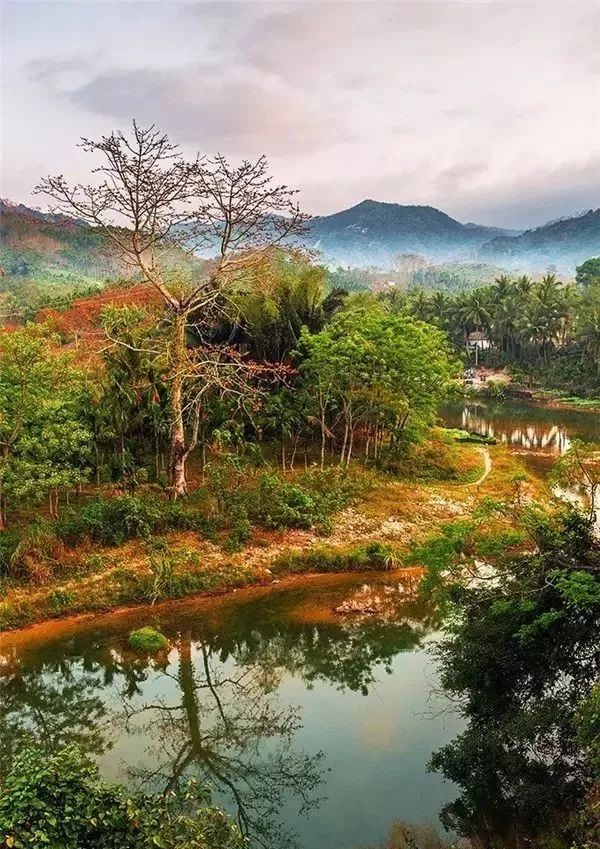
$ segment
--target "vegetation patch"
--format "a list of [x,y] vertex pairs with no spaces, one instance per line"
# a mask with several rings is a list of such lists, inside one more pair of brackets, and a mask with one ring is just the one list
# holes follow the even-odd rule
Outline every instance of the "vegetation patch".
[[397,564],[397,556],[392,546],[377,541],[343,550],[320,547],[301,552],[291,552],[280,556],[270,563],[270,571],[275,575],[307,572],[324,573],[351,571],[383,571],[393,569]]
[[51,752],[39,749],[25,749],[18,755],[0,789],[0,832],[4,849],[32,849],[43,846],[73,849],[113,849],[140,849],[144,847],[206,847],[212,849],[242,849],[245,843],[239,831],[222,811],[212,805],[208,791],[192,781],[180,790],[156,794],[133,793],[123,786],[104,783],[100,780],[98,767],[76,747],[67,747]]
[[137,651],[151,653],[160,651],[164,649],[168,646],[168,639],[161,633],[151,627],[147,626],[133,631],[129,634],[128,640],[129,646]]

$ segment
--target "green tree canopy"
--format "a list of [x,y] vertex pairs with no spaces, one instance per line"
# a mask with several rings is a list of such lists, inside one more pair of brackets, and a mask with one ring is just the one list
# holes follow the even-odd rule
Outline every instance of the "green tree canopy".
[[443,332],[424,323],[406,316],[388,312],[382,304],[360,298],[357,303],[335,315],[330,324],[317,334],[304,333],[299,344],[302,361],[300,369],[318,404],[323,438],[341,418],[344,425],[342,460],[350,460],[354,438],[358,428],[375,431],[375,446],[384,434],[393,439],[408,426],[418,429],[434,422],[439,404],[459,366],[451,354],[447,338]]
[[[459,707],[468,724],[463,734],[434,754],[430,766],[461,787],[460,798],[445,807],[442,818],[445,825],[488,846],[498,837],[509,845],[586,845],[585,826],[579,842],[552,842],[551,834],[573,837],[576,826],[572,818],[586,807],[599,776],[592,746],[600,733],[599,716],[589,698],[600,674],[598,635],[600,624],[600,546],[593,534],[593,524],[575,511],[552,517],[530,517],[531,545],[527,553],[502,559],[495,581],[488,576],[466,588],[460,579],[449,589],[455,616],[450,618],[450,634],[441,649],[441,683]],[[458,552],[456,564],[459,570],[466,553]]]
[[593,284],[600,283],[600,257],[595,257],[587,260],[576,268],[576,282],[583,286],[588,286]]
[[90,433],[81,421],[82,375],[75,367],[70,353],[59,349],[43,326],[29,325],[21,329],[3,332],[0,337],[0,473],[2,525],[5,520],[6,499],[35,498],[49,493],[51,513],[56,514],[59,488],[72,486],[86,479],[90,441]]

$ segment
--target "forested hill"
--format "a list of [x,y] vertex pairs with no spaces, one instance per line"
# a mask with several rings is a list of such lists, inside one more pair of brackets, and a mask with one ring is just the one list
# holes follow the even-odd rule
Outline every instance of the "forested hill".
[[[318,252],[329,266],[379,267],[386,281],[398,269],[399,255],[412,255],[421,260],[419,268],[451,269],[467,268],[476,285],[504,270],[543,272],[554,264],[562,275],[573,276],[576,266],[591,256],[600,256],[600,208],[575,218],[561,220],[521,234],[473,224],[463,224],[432,206],[407,206],[366,200],[351,208],[328,216],[312,218],[306,238],[306,246]],[[31,312],[75,292],[83,294],[120,280],[135,282],[132,272],[112,245],[106,243],[93,228],[81,226],[75,221],[0,200],[0,294],[3,305],[8,299]],[[426,288],[440,288],[439,281],[430,280],[421,270],[417,282]],[[465,287],[462,272],[460,285],[440,286],[452,289]]]
[[91,228],[81,226],[75,221],[48,214],[0,199],[0,266],[3,271],[3,289],[16,295],[24,293],[27,288],[36,289],[42,285],[47,294],[61,295],[79,289],[98,287],[107,281],[130,276],[130,271],[115,250]]
[[470,257],[481,246],[495,237],[502,236],[515,232],[472,224],[463,224],[434,207],[383,203],[372,200],[365,200],[356,206],[331,215],[313,218],[310,225],[310,246],[321,251],[327,260],[349,265],[377,265],[389,266],[399,254],[410,253],[422,254],[431,259],[440,260]]
[[591,210],[582,215],[558,220],[537,228],[529,230],[518,236],[498,236],[492,239],[482,247],[480,254],[482,258],[496,262],[506,267],[527,267],[544,268],[551,264],[561,269],[571,270],[590,257],[600,255],[600,209]]

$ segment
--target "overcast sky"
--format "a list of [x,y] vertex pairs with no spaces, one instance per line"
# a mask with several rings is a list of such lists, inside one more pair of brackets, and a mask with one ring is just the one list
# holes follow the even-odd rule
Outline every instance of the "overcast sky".
[[401,203],[431,204],[464,221],[523,228],[600,204],[600,0],[531,0],[382,2],[189,2],[37,2],[2,0],[2,197],[39,205],[30,192],[42,174],[59,173],[82,180],[90,166],[89,156],[75,148],[79,136],[96,137],[135,118],[164,128],[186,151],[222,152],[234,159],[267,153],[277,179],[301,189],[301,205],[312,214],[327,214],[368,198]]

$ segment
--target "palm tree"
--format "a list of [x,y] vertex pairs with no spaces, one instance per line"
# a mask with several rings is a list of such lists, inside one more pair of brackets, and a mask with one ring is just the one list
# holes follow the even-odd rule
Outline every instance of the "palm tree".
[[491,314],[489,301],[481,290],[474,290],[467,298],[462,309],[462,318],[464,323],[477,331],[483,332],[489,328],[491,321]]
[[546,274],[542,279],[536,288],[536,294],[539,299],[545,306],[550,307],[556,306],[560,299],[560,289],[562,285],[556,278],[556,274]]
[[435,319],[438,324],[443,324],[448,317],[448,313],[450,305],[450,300],[444,292],[440,291],[434,292],[429,301],[429,314],[430,318]]
[[583,345],[583,360],[589,359],[596,365],[596,370],[600,375],[600,310],[586,318],[585,322],[581,329],[580,339]]
[[509,277],[503,274],[496,278],[495,279],[495,284],[493,292],[496,303],[500,302],[510,294],[513,285]]
[[531,292],[533,287],[533,283],[531,279],[527,275],[523,275],[518,277],[514,284],[516,289],[520,295],[527,297],[529,296]]
[[422,321],[426,321],[430,318],[431,312],[430,304],[428,295],[422,289],[418,289],[411,293],[408,309],[411,315],[417,319]]
[[536,296],[529,305],[524,318],[524,331],[529,338],[538,348],[540,359],[547,363],[550,346],[556,342],[561,329],[561,317],[559,311],[555,308],[550,308]]
[[523,310],[522,300],[513,294],[506,297],[499,303],[495,307],[493,318],[493,327],[495,335],[499,342],[503,352],[508,353],[513,353],[516,346],[516,341],[519,332],[520,320]]

